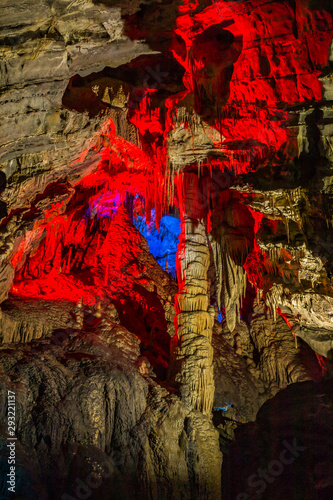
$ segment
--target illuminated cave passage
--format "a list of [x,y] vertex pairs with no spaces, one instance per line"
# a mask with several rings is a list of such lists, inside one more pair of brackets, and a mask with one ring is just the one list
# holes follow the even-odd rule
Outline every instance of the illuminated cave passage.
[[[332,497],[332,450],[329,424],[332,419],[333,305],[332,187],[333,141],[333,10],[327,0],[163,0],[159,2],[79,0],[11,2],[1,9],[1,40],[0,259],[0,372],[1,382],[0,497],[45,500],[89,498],[93,500],[200,500],[283,499],[324,500]],[[10,470],[7,440],[10,426],[15,435],[15,468]],[[9,426],[9,394],[15,394],[15,425]]]

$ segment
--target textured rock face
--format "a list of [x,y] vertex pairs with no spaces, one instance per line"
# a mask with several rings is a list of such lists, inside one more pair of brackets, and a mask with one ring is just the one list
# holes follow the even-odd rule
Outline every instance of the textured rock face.
[[[7,390],[16,391],[18,497],[32,499],[96,498],[213,500],[239,494],[238,482],[244,471],[235,466],[236,475],[221,487],[222,450],[225,454],[239,424],[254,421],[263,403],[291,384],[292,403],[297,407],[296,389],[330,376],[333,344],[332,305],[333,248],[332,243],[333,82],[332,8],[325,0],[157,1],[40,0],[36,2],[11,0],[1,4],[0,27],[0,110],[0,278],[1,478],[7,473],[6,446]],[[177,281],[155,261],[135,219],[150,222],[153,213],[157,230],[165,213],[182,219],[177,259]],[[326,475],[313,483],[320,499],[331,492]],[[286,425],[275,418],[282,409],[273,402],[272,426]],[[280,498],[294,494],[283,480]],[[312,403],[303,405],[311,424]],[[6,495],[6,484],[0,481],[0,495]],[[297,430],[297,418],[292,411],[292,424]],[[278,495],[272,486],[269,499]],[[259,417],[258,432],[265,427]]]
[[[0,353],[1,362],[1,421],[5,421],[7,390],[15,391],[18,416],[16,434],[18,439],[17,454],[18,475],[25,480],[18,483],[17,494],[27,498],[60,498],[65,494],[79,497],[77,489],[83,481],[86,485],[91,473],[99,473],[100,484],[97,488],[93,477],[92,498],[192,498],[192,489],[199,485],[198,494],[200,498],[219,498],[219,486],[216,482],[221,466],[221,462],[216,433],[209,420],[203,419],[200,412],[192,412],[177,398],[157,384],[147,375],[143,378],[137,367],[140,358],[139,343],[135,336],[110,320],[107,325],[100,325],[91,331],[70,329],[57,330],[52,336],[31,342],[27,345],[3,346]],[[7,445],[4,429],[1,447],[3,454]],[[1,469],[5,473],[8,465],[2,454]],[[106,478],[100,473],[101,463],[109,472]],[[30,318],[37,331],[43,327]],[[6,486],[3,482],[1,491],[6,494]],[[27,309],[33,305],[25,304]]]
[[[91,119],[88,113],[79,113],[65,108],[61,102],[70,78],[78,72],[82,75],[108,67],[120,66],[141,54],[152,52],[145,44],[129,40],[123,33],[123,23],[120,6],[115,4],[110,7],[100,4],[94,5],[91,1],[69,2],[25,2],[22,6],[12,1],[2,6],[1,45],[1,83],[2,91],[0,102],[2,112],[0,165],[7,186],[2,191],[3,215],[17,209],[19,214],[10,218],[9,225],[2,227],[2,250],[0,276],[2,285],[1,298],[5,300],[14,271],[3,260],[15,251],[13,243],[31,224],[33,219],[22,221],[22,208],[28,210],[31,204],[36,205],[36,195],[43,192],[52,182],[66,178],[72,184],[95,169],[100,157],[90,150],[90,146],[94,146],[101,126],[112,113],[109,108],[103,117]],[[44,202],[57,199],[54,191]],[[82,161],[77,161],[84,150],[88,150]],[[137,6],[131,5],[128,9],[133,12]],[[95,96],[90,87],[90,100]],[[126,126],[125,136],[131,133]]]
[[71,165],[83,151],[101,123],[100,119],[91,121],[88,116],[63,109],[62,98],[70,78],[77,73],[82,75],[99,71],[106,66],[119,66],[144,53],[149,52],[149,48],[143,44],[129,40],[123,33],[123,23],[120,6],[111,7],[86,1],[75,2],[65,1],[51,3],[42,0],[38,2],[25,2],[21,8],[14,2],[6,3],[2,20],[1,38],[2,42],[1,85],[5,90],[1,97],[2,112],[5,117],[1,129],[1,164],[7,178],[7,190],[4,197],[9,209],[17,207],[16,202],[29,201],[36,191],[41,192],[52,181],[72,171]]
[[218,425],[219,430],[223,439],[230,439],[228,433],[235,428],[236,422],[247,422],[255,420],[258,410],[267,399],[273,397],[280,390],[291,384],[308,380],[320,380],[322,376],[321,368],[315,354],[307,344],[300,340],[296,341],[290,329],[283,319],[279,317],[275,323],[271,316],[266,314],[263,306],[256,306],[248,323],[242,321],[237,324],[236,328],[231,334],[225,320],[221,325],[215,324],[213,336],[215,393],[214,400],[214,418]]

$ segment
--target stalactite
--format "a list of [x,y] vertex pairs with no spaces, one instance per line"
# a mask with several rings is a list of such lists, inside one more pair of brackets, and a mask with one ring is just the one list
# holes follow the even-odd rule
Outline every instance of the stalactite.
[[276,322],[276,312],[278,308],[282,301],[283,289],[282,285],[277,285],[274,283],[272,287],[266,295],[266,304],[270,309],[273,316],[274,322]]
[[228,250],[226,242],[222,234],[218,242],[211,237],[211,241],[217,278],[217,300],[219,309],[221,309],[222,304],[224,305],[227,325],[230,331],[234,331],[239,314],[242,300],[246,292],[246,284],[247,282],[246,273],[243,267],[235,262]]

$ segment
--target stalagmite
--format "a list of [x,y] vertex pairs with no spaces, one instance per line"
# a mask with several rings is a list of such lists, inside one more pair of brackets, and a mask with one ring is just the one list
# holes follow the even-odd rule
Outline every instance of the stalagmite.
[[212,332],[214,321],[214,313],[209,303],[207,273],[210,261],[210,256],[204,221],[201,218],[200,208],[202,204],[198,178],[195,174],[185,174],[187,183],[182,216],[182,230],[177,254],[178,270],[179,292],[176,297],[176,335],[172,338],[171,355],[171,374],[174,381],[180,384],[180,389],[183,400],[190,409],[199,410],[210,416],[213,404],[214,393]]

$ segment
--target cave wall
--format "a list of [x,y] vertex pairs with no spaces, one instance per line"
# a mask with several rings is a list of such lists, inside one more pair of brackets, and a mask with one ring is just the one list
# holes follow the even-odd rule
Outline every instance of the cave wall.
[[[75,495],[75,479],[86,478],[93,464],[110,461],[113,475],[91,492],[91,498],[220,498],[222,453],[238,424],[255,420],[259,407],[288,385],[328,377],[333,345],[332,310],[332,124],[333,78],[332,9],[328,2],[304,0],[184,1],[44,1],[19,3],[13,0],[1,7],[0,256],[0,338],[2,422],[6,419],[5,390],[16,390],[20,493],[27,498],[54,498],[64,493]],[[168,213],[182,221],[176,260],[177,280],[169,272],[164,254],[165,270],[155,261],[138,223],[139,219],[157,231]]]

